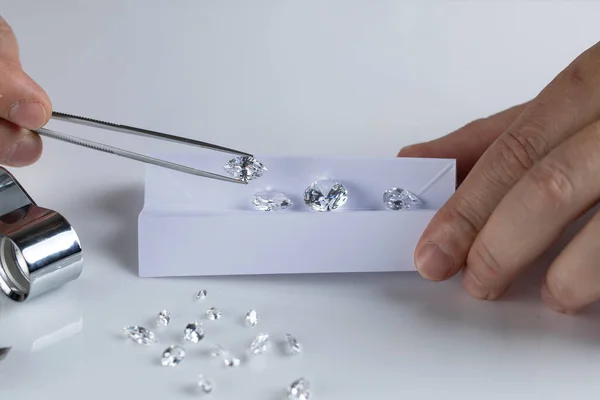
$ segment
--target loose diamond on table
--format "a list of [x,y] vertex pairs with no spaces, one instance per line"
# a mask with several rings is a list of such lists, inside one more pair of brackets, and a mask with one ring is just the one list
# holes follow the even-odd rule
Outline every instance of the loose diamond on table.
[[219,345],[213,345],[211,351],[211,356],[217,358],[221,358],[225,366],[230,367],[236,367],[241,364],[241,360],[238,358],[233,356],[230,352]]
[[223,356],[226,352],[220,345],[213,345],[211,351],[211,356],[214,357],[219,357]]
[[259,161],[252,157],[245,156],[241,156],[231,159],[224,167],[225,171],[233,178],[246,182],[261,177],[267,170],[265,166]]
[[421,201],[416,195],[412,193],[407,190],[399,188],[391,188],[384,191],[383,197],[383,201],[386,208],[397,211],[400,210],[408,210],[413,208],[417,208],[421,205]]
[[302,347],[295,337],[289,334],[286,334],[287,350],[292,354],[300,354],[302,351]]
[[264,333],[260,333],[252,342],[250,346],[250,352],[253,354],[259,354],[263,353],[267,350],[268,344],[270,338],[268,334]]
[[161,310],[163,311],[160,311],[157,317],[156,323],[160,326],[167,326],[170,322],[171,318],[171,314],[167,311],[165,310]]
[[204,338],[205,332],[201,323],[200,324],[196,322],[191,322],[185,327],[184,334],[184,340],[191,343],[197,343]]
[[343,184],[337,181],[329,179],[322,179],[314,182],[309,186],[306,189],[304,193],[304,203],[312,209],[312,210],[321,212],[334,210],[344,205],[348,199],[348,191]]
[[184,349],[178,346],[170,346],[163,352],[161,360],[161,364],[164,366],[171,366],[171,367],[179,365],[184,358],[186,354]]
[[197,385],[198,383],[199,388],[205,393],[211,393],[213,389],[213,382],[202,375],[199,375]]
[[257,313],[256,310],[249,310],[246,315],[245,320],[246,326],[251,327],[253,327],[257,325],[258,321]]
[[199,301],[205,299],[207,296],[207,290],[200,290],[197,294],[195,299]]
[[157,342],[156,338],[154,333],[143,327],[139,326],[130,326],[124,328],[124,332],[130,339],[139,344],[149,345]]
[[217,320],[221,318],[222,314],[220,310],[220,309],[213,307],[206,311],[207,318],[211,320]]
[[260,211],[280,211],[289,208],[292,204],[291,200],[282,193],[271,191],[260,191],[255,193],[253,197],[252,202],[255,208]]
[[295,381],[289,385],[288,390],[288,400],[308,400],[310,396],[310,385],[309,381],[304,378],[300,378]]
[[241,362],[241,360],[240,359],[235,357],[230,354],[227,354],[223,359],[225,366],[234,368],[240,366]]

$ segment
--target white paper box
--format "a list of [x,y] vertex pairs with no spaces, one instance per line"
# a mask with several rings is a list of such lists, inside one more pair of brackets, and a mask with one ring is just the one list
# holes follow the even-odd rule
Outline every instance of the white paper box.
[[[434,214],[454,192],[456,183],[455,161],[446,159],[317,157],[257,156],[269,170],[261,178],[242,185],[202,178],[152,166],[147,167],[144,207],[139,217],[139,276],[144,277],[193,276],[213,275],[407,271],[414,270],[413,252],[418,239]],[[331,178],[342,182],[349,190],[349,199],[342,208],[329,212],[313,212],[303,202],[303,192],[308,185],[318,178]],[[394,211],[385,209],[382,198],[384,190],[391,187],[403,188],[419,195],[423,203],[420,210]],[[285,193],[293,202],[293,206],[285,211],[266,212],[254,210],[251,200],[254,193],[265,188]],[[230,157],[221,154],[201,157],[201,161],[190,155],[179,155],[169,160],[222,174],[224,165]]]

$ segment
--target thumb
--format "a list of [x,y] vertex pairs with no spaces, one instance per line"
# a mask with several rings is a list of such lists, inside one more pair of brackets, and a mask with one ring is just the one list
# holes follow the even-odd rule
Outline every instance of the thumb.
[[52,108],[50,100],[42,88],[33,81],[21,68],[17,41],[11,28],[5,20],[0,17],[0,117],[25,129],[37,129],[46,124],[52,113]]
[[436,158],[457,159],[458,179],[459,184],[467,176],[471,169],[486,150],[510,125],[522,112],[527,104],[521,104],[485,118],[474,121],[459,129],[440,138],[427,142],[415,144],[402,148],[397,157]]

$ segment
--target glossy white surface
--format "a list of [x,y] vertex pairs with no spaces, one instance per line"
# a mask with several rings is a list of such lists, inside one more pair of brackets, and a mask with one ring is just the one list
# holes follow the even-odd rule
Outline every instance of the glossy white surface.
[[[363,275],[137,279],[136,222],[142,199],[143,165],[48,140],[43,158],[35,167],[12,171],[39,204],[60,211],[71,220],[83,240],[87,263],[80,280],[41,300],[21,306],[0,301],[0,343],[14,348],[0,364],[0,399],[193,399],[195,377],[200,372],[215,379],[214,399],[280,399],[286,384],[304,375],[315,385],[314,399],[423,399],[592,398],[598,394],[599,321],[596,308],[576,317],[558,315],[540,306],[536,273],[516,285],[502,302],[488,303],[470,299],[455,280],[440,284],[428,283],[411,273]],[[19,36],[25,69],[47,89],[57,110],[166,131],[262,153],[358,155],[390,155],[409,142],[437,137],[475,118],[530,98],[574,57],[597,40],[598,2],[490,1],[466,2],[333,0],[329,1],[149,1],[1,0],[0,8]],[[207,343],[217,342],[237,349],[263,329],[277,336],[290,331],[305,345],[305,355],[290,360],[273,353],[237,370],[225,370],[206,357]],[[210,322],[206,343],[189,347],[189,357],[177,369],[166,369],[157,364],[163,347],[178,338],[185,324],[214,304],[226,314],[221,321]],[[163,307],[173,312],[172,325],[155,348],[141,348],[121,337],[121,327],[134,323],[148,324]],[[157,149],[148,143],[78,129],[75,133],[147,150]],[[260,325],[250,330],[238,325],[248,307],[259,310]],[[210,295],[202,305],[193,301],[196,290],[206,288]]]

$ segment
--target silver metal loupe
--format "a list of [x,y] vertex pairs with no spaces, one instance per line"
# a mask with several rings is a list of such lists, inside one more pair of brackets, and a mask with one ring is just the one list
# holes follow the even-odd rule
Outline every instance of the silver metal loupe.
[[22,302],[58,288],[80,276],[83,266],[83,254],[79,239],[75,231],[65,218],[57,212],[37,206],[36,204],[11,174],[0,166],[0,290],[9,298],[18,302]]

